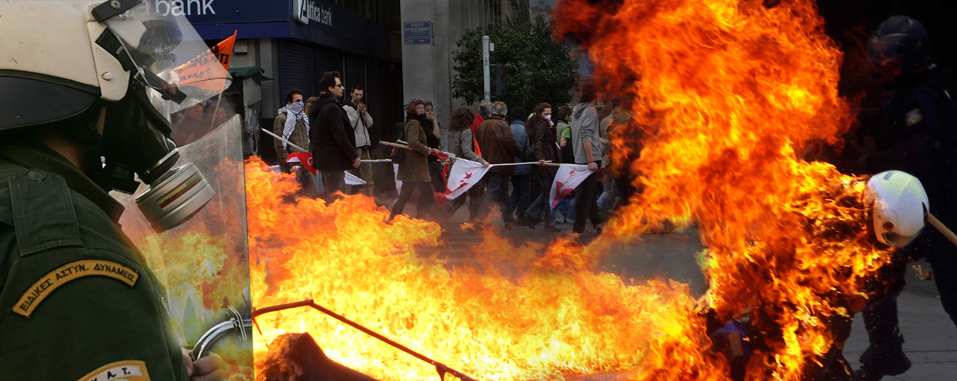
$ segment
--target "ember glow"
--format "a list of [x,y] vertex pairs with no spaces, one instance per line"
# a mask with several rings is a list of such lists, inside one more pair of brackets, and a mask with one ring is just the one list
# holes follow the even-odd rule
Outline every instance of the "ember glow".
[[[706,272],[710,282],[709,305],[720,321],[727,321],[747,310],[761,343],[751,343],[755,352],[747,366],[747,380],[797,380],[809,374],[831,347],[835,333],[826,323],[862,309],[864,280],[889,258],[866,234],[866,214],[860,204],[862,180],[843,175],[827,164],[805,162],[798,158],[809,141],[839,143],[837,137],[848,129],[853,117],[848,102],[837,95],[838,70],[842,57],[835,43],[827,38],[813,1],[785,0],[768,7],[761,1],[708,0],[698,1],[607,1],[598,5],[586,0],[564,0],[553,12],[557,36],[574,35],[595,61],[595,75],[607,96],[623,97],[636,117],[613,135],[613,150],[619,169],[637,175],[634,184],[645,189],[617,219],[604,239],[618,239],[646,231],[665,219],[690,217],[698,223],[702,241],[709,249]],[[727,374],[711,372],[715,366],[725,366],[723,357],[700,357],[703,330],[699,321],[675,322],[677,331],[651,343],[648,355],[634,374],[637,379],[729,379]],[[635,150],[640,135],[643,148],[639,156]]]

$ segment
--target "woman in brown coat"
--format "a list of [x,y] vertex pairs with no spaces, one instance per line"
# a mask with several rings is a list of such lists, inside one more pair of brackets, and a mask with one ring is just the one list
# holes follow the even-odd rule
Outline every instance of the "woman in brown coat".
[[421,100],[413,100],[408,105],[406,123],[404,127],[405,138],[411,150],[407,150],[398,166],[397,179],[403,183],[398,197],[391,209],[390,221],[403,210],[405,205],[411,198],[415,189],[419,189],[420,196],[417,206],[416,218],[424,218],[432,209],[435,202],[430,181],[431,177],[428,166],[428,155],[437,153],[437,149],[427,147],[427,140],[423,126],[428,125],[425,114],[425,103]]

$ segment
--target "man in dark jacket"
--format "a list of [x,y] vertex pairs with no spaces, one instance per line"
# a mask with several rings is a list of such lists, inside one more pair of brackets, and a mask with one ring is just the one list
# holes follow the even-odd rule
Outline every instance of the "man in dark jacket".
[[341,75],[337,72],[325,72],[319,80],[319,85],[322,89],[319,100],[314,103],[309,111],[310,131],[310,140],[312,144],[314,166],[322,175],[326,202],[333,202],[333,194],[342,191],[345,186],[344,179],[345,175],[344,171],[360,167],[360,156],[355,149],[355,136],[350,126],[347,114],[337,99],[341,97],[344,91],[344,86],[340,79]]
[[[481,123],[476,132],[476,140],[481,149],[482,156],[489,164],[514,163],[514,157],[521,156],[521,149],[511,132],[510,125],[503,119],[507,113],[507,105],[500,101],[494,103],[491,109],[491,114],[489,119]],[[514,216],[509,209],[509,202],[507,188],[509,176],[514,175],[514,166],[493,166],[486,175],[488,190],[485,197],[485,202],[488,207],[496,203],[500,208],[506,229],[512,228]]]

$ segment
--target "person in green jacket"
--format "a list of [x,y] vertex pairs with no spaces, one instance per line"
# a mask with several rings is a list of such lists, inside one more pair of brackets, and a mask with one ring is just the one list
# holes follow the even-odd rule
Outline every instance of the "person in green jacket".
[[[223,378],[221,360],[216,355],[193,360],[170,335],[164,293],[158,280],[117,224],[123,209],[107,192],[112,189],[133,193],[141,181],[151,188],[142,194],[141,206],[156,230],[170,229],[192,215],[209,200],[208,184],[193,164],[176,163],[180,157],[170,137],[169,113],[199,101],[176,86],[173,69],[196,55],[183,36],[188,25],[150,13],[145,2],[115,1],[9,1],[0,3],[0,33],[7,41],[0,53],[0,281],[0,380],[213,380]],[[42,21],[46,28],[38,34],[33,27]]]

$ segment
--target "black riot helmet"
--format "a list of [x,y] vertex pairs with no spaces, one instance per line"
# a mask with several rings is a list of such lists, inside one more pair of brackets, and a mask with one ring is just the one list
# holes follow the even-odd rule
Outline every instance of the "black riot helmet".
[[929,68],[932,63],[931,54],[932,50],[928,30],[917,20],[908,16],[896,15],[885,20],[879,25],[868,43],[868,55],[872,63],[882,69],[897,68],[902,75],[912,74]]

